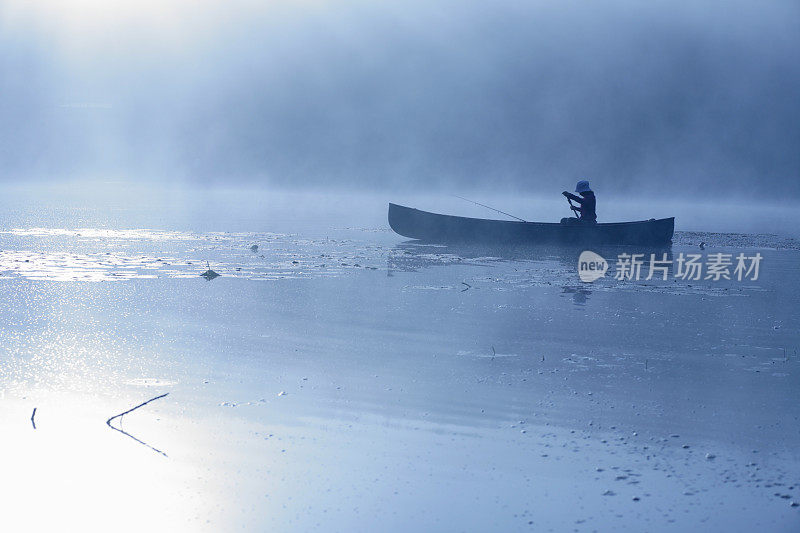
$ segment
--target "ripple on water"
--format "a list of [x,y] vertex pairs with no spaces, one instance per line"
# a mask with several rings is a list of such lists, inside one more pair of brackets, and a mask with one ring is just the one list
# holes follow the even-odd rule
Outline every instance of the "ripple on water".
[[157,378],[135,378],[137,379],[132,379],[125,382],[126,385],[145,387],[151,387],[174,386],[179,382],[173,380]]

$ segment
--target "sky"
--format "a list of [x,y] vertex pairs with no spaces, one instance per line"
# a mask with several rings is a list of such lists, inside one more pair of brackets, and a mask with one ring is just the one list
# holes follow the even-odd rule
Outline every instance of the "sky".
[[800,2],[780,0],[764,3],[712,0],[706,2],[609,0],[598,1],[352,0],[111,1],[3,0],[0,7],[0,182],[96,179],[200,185],[226,183],[271,186],[341,186],[370,190],[392,188],[434,190],[500,189],[534,194],[585,178],[603,191],[681,197],[702,195],[800,199]]

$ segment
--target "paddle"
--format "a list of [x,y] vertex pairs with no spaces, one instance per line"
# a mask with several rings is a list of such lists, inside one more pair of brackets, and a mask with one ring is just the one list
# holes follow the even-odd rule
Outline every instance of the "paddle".
[[577,213],[579,210],[579,208],[575,207],[572,202],[571,198],[567,197],[566,197],[575,217],[578,218],[579,218]]

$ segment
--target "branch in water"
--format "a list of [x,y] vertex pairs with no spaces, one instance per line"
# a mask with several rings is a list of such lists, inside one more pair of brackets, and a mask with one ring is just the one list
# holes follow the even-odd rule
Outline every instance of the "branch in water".
[[150,399],[124,412],[109,418],[106,423],[110,428],[123,434],[129,437],[135,441],[166,457],[168,457],[166,453],[152,446],[128,433],[122,429],[115,427],[111,424],[112,420],[123,417],[125,415],[130,413],[135,410],[163,397],[167,396],[170,393],[166,393]]

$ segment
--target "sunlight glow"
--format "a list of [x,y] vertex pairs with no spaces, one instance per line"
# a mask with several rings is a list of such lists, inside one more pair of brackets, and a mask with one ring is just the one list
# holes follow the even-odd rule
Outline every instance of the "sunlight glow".
[[274,0],[263,2],[248,0],[235,0],[231,2],[215,2],[211,0],[173,0],[166,2],[155,0],[9,0],[0,5],[0,31],[40,45],[48,45],[50,51],[69,61],[68,65],[72,68],[84,61],[90,61],[97,56],[110,56],[118,59],[127,55],[137,60],[150,55],[175,54],[194,52],[205,43],[235,35],[254,20],[268,20],[279,24],[282,18],[301,16],[331,7],[329,0]]

